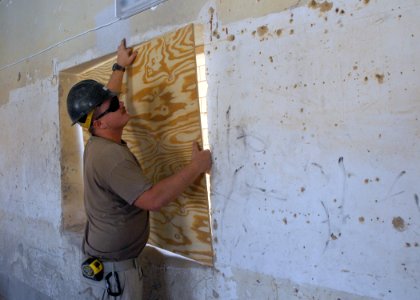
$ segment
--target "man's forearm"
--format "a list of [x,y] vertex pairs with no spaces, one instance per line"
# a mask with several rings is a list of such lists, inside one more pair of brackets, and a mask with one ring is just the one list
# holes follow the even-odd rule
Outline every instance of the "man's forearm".
[[194,182],[201,173],[199,169],[192,162],[178,172],[160,181],[154,185],[151,189],[147,191],[136,200],[135,205],[141,208],[154,211],[159,209],[174,200],[189,186]]
[[108,82],[107,87],[112,91],[118,93],[121,91],[122,84],[124,73],[123,71],[115,70],[117,71],[113,71]]

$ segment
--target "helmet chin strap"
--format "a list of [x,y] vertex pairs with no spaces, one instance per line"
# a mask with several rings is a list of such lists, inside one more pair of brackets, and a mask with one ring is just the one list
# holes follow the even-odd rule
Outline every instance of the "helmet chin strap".
[[79,124],[84,128],[89,129],[91,125],[92,118],[94,113],[94,110],[90,111],[92,112],[89,112],[84,123],[80,123],[79,121]]

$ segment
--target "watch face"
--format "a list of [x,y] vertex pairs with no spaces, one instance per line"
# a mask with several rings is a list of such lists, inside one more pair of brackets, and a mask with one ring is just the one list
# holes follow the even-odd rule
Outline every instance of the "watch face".
[[118,70],[125,71],[125,68],[121,66],[116,63],[115,63],[112,68],[113,71]]

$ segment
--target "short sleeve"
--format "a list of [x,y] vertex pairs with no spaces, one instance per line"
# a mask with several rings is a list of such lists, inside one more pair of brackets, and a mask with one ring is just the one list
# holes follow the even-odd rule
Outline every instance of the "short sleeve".
[[116,164],[109,175],[110,177],[109,184],[113,192],[123,199],[128,203],[132,205],[137,198],[146,191],[152,187],[152,184],[149,179],[146,178],[140,166],[134,161],[126,160],[122,160]]

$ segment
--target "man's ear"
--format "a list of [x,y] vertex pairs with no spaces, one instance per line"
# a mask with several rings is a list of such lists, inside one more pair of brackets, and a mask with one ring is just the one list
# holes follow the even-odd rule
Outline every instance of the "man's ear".
[[92,128],[96,129],[97,128],[98,128],[99,123],[98,125],[99,120],[93,120],[92,125],[91,124]]
[[96,128],[94,129],[98,128],[103,129],[107,127],[105,122],[103,122],[100,120],[94,120],[93,124],[93,128]]

